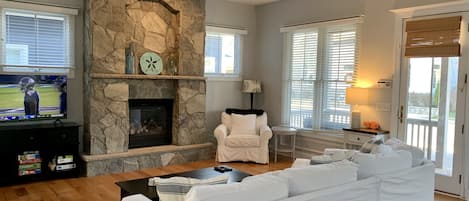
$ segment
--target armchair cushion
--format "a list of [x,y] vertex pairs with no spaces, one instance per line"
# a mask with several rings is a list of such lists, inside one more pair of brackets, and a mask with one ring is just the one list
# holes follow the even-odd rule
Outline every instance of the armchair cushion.
[[234,147],[259,147],[260,145],[260,136],[256,135],[231,135],[225,138],[225,146]]
[[231,135],[255,135],[256,133],[256,115],[252,114],[248,115],[244,115],[232,114],[231,117],[232,128],[230,136]]

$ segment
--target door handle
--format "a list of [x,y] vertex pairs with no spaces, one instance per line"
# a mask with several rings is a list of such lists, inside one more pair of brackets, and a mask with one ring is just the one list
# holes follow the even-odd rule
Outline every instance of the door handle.
[[403,123],[404,111],[404,107],[405,106],[401,105],[400,110],[399,118],[401,125]]

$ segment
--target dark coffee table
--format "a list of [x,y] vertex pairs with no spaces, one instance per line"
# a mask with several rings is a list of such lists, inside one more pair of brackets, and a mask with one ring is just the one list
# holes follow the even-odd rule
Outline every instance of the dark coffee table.
[[[148,186],[148,179],[153,177],[149,177],[147,178],[139,179],[120,182],[115,183],[120,187],[121,191],[121,198],[131,195],[138,194],[142,194],[154,201],[159,201],[159,198],[157,194],[156,187],[154,186]],[[201,179],[206,179],[218,176],[224,174],[229,174],[229,178],[228,183],[241,181],[244,178],[251,175],[232,168],[232,171],[229,171],[222,173],[214,170],[214,166],[209,168],[207,168],[191,171],[167,175],[159,176],[157,177],[166,178],[177,176],[187,177]]]

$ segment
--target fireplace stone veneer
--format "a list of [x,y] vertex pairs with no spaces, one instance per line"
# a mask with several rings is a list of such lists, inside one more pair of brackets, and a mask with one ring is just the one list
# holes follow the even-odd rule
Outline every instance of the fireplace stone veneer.
[[[204,68],[205,0],[87,0],[85,12],[85,36],[84,129],[84,146],[86,154],[82,156],[86,162],[87,175],[97,175],[112,172],[118,172],[180,163],[207,158],[210,154],[193,154],[198,152],[205,153],[210,145],[205,123],[205,102],[206,84],[203,78]],[[128,150],[130,125],[128,99],[160,99],[174,99],[173,112],[172,136],[171,145]],[[129,77],[123,76],[125,71],[125,50],[130,44],[134,45],[136,58],[140,57],[144,52],[151,51],[159,53],[162,57],[163,61],[168,63],[171,59],[177,68],[177,79],[168,76],[168,65],[164,66],[162,78],[139,76]],[[113,76],[92,76],[96,74]]]

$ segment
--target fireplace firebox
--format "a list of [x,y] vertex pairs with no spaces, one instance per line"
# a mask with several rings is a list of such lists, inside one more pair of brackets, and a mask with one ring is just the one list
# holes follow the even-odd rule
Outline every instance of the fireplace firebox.
[[129,137],[129,149],[135,148],[164,145],[168,145],[172,143],[172,128],[173,106],[173,99],[133,99],[129,101],[130,126]]

